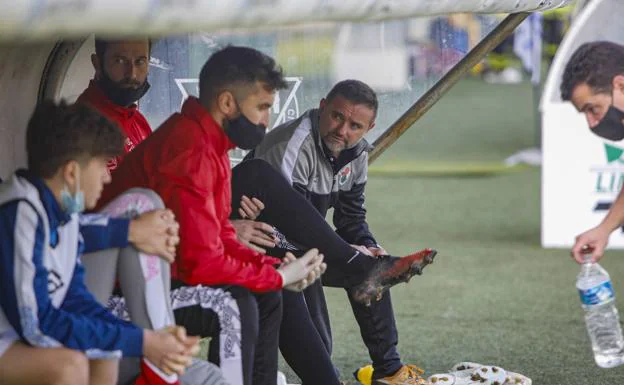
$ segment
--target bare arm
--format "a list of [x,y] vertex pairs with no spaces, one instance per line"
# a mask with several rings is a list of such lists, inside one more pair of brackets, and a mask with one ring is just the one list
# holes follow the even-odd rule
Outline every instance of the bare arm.
[[607,215],[599,225],[577,236],[571,253],[573,258],[579,263],[584,263],[583,255],[591,253],[591,258],[592,262],[596,262],[602,258],[609,239],[610,234],[624,223],[624,190],[621,190]]

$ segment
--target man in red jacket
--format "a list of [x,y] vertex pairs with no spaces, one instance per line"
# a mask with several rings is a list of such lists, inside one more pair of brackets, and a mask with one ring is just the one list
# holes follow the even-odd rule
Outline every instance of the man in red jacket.
[[[126,156],[112,176],[113,181],[103,193],[102,204],[131,187],[145,187],[156,191],[175,214],[180,224],[180,243],[177,260],[172,267],[174,309],[183,307],[176,311],[176,321],[188,326],[189,333],[214,336],[209,358],[221,365],[224,376],[228,377],[228,349],[218,349],[222,345],[241,349],[243,361],[243,384],[274,385],[277,377],[277,349],[282,307],[279,289],[284,288],[300,292],[324,271],[321,257],[315,249],[296,260],[290,255],[278,270],[273,266],[281,262],[241,245],[229,220],[231,193],[231,170],[227,152],[234,147],[252,148],[262,139],[276,90],[286,87],[283,76],[273,59],[253,49],[229,47],[212,56],[202,70],[200,77],[200,98],[188,98],[180,113],[172,115],[158,130]],[[242,341],[219,341],[223,328],[241,329]],[[240,313],[240,318],[230,315]]]
[[[152,133],[152,129],[135,104],[150,89],[147,81],[151,43],[147,38],[132,40],[105,40],[95,37],[95,52],[91,57],[95,73],[88,87],[78,98],[77,103],[87,104],[115,123],[124,136],[123,154],[127,153]],[[143,291],[144,296],[133,293],[134,300],[125,297],[125,304],[132,303],[125,308],[132,316],[132,321],[145,328],[158,328],[175,320],[170,306],[163,306],[163,301],[168,301],[170,272],[169,265],[170,261],[164,261],[156,265],[148,263],[150,256],[140,255],[142,266],[150,266],[149,273],[140,268],[125,271],[126,284],[145,286],[137,291]],[[87,271],[87,279],[91,290],[105,296],[97,299],[107,303],[106,293],[110,283],[107,277],[100,274],[112,268],[116,271],[134,266],[124,252],[119,255],[111,255],[112,249],[102,252],[83,255],[83,262]],[[180,379],[182,384],[188,385],[209,383],[208,379],[214,371],[206,362],[196,360],[186,373]],[[136,360],[124,360],[121,365],[119,380],[121,384],[139,375],[140,368]],[[120,154],[108,163],[109,172],[116,167],[124,155]],[[113,296],[108,304],[118,310],[119,298]],[[160,278],[156,279],[155,274],[163,278],[164,286],[154,285]],[[155,203],[160,202],[160,197],[153,193],[152,199]],[[132,275],[144,273],[143,277],[137,276],[134,281]],[[124,278],[120,278],[120,286],[124,287]],[[165,292],[168,298],[161,298]],[[120,311],[118,315],[122,315],[125,311]],[[145,376],[145,369],[141,375]]]
[[[138,109],[136,102],[147,92],[150,86],[147,80],[151,43],[148,39],[126,40],[105,40],[95,37],[95,53],[90,57],[95,71],[95,74],[88,87],[78,98],[77,103],[85,103],[97,110],[118,125],[126,137],[124,148],[125,154],[129,152],[152,133],[150,125]],[[115,169],[123,157],[119,156],[109,162],[109,171]]]

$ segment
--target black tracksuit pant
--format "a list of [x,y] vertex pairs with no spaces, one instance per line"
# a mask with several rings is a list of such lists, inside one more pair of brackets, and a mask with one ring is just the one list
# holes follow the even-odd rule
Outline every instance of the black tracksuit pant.
[[[237,286],[189,286],[179,281],[172,281],[172,295],[174,304],[185,304],[173,311],[177,324],[185,327],[189,335],[198,335],[202,337],[212,337],[208,354],[208,360],[221,367],[225,377],[235,379],[236,383],[247,385],[276,385],[278,360],[279,328],[274,326],[280,324],[282,315],[282,300],[280,292],[254,293],[245,288]],[[238,353],[238,347],[240,347],[240,360],[234,360],[238,365],[233,366],[222,361]]]
[[[368,307],[353,300],[352,288],[362,282],[377,264],[375,259],[357,252],[336,233],[314,207],[299,193],[290,186],[284,177],[263,160],[253,159],[242,162],[233,169],[232,184],[232,207],[233,219],[238,219],[238,209],[243,195],[260,199],[266,206],[257,220],[272,225],[285,235],[288,240],[303,250],[317,248],[324,254],[328,269],[322,279],[323,285],[345,288],[350,301],[353,313],[358,323],[363,340],[369,351],[377,378],[393,374],[402,366],[397,349],[398,337],[390,293],[386,292],[381,301],[374,302]],[[332,347],[331,329],[322,285],[319,281],[305,290],[304,295],[283,291],[284,310],[280,335],[280,350],[289,364],[305,384],[338,384],[330,358]]]

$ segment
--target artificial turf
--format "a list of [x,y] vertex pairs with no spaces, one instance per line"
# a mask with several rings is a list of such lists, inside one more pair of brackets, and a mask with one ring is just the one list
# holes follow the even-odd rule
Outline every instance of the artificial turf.
[[[501,366],[532,378],[535,385],[624,385],[624,366],[613,369],[599,369],[594,362],[575,283],[579,267],[570,259],[568,250],[543,249],[540,244],[540,168],[515,168],[509,173],[502,165],[503,160],[514,152],[537,144],[531,85],[490,85],[475,79],[465,79],[456,86],[420,121],[409,130],[372,166],[367,189],[368,221],[379,242],[397,256],[425,247],[435,247],[439,252],[434,264],[426,269],[424,275],[391,290],[399,333],[399,350],[405,363],[420,365],[429,374],[446,371],[457,362],[470,361]],[[326,289],[334,334],[333,360],[347,384],[355,384],[351,372],[370,361],[343,289]],[[620,306],[624,312],[624,251],[608,251],[602,263],[611,275]],[[281,359],[280,368],[292,383],[299,383],[297,378]]]
[[[476,173],[457,176],[442,173],[419,177],[400,174],[371,172],[367,190],[368,221],[380,243],[395,255],[426,247],[435,247],[439,252],[436,263],[426,269],[424,275],[394,289],[392,293],[399,334],[399,348],[403,361],[421,366],[430,374],[447,370],[458,361],[471,361],[497,365],[528,375],[535,385],[624,385],[624,368],[600,369],[594,363],[575,283],[579,267],[570,259],[568,250],[543,249],[540,245],[540,168],[528,168],[511,173]],[[525,83],[518,85],[489,85],[473,78],[462,81],[373,165],[373,171],[396,163],[414,167],[425,164],[486,164],[496,168],[509,154],[536,144],[531,86]],[[351,371],[369,360],[343,290],[327,289],[334,339],[333,359],[344,380],[352,382]],[[624,312],[624,251],[608,251],[603,264],[610,273]],[[282,361],[281,366],[293,383],[298,380]]]

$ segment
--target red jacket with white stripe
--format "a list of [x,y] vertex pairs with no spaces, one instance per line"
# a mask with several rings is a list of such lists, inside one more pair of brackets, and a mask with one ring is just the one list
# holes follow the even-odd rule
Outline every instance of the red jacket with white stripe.
[[190,285],[238,285],[257,292],[279,290],[282,286],[282,278],[273,266],[278,260],[249,249],[238,241],[235,231],[229,220],[231,209],[231,170],[228,151],[235,147],[219,125],[195,98],[190,98],[184,103],[181,113],[174,114],[158,129],[131,152],[124,156],[124,160],[112,174],[112,183],[106,186],[99,204],[101,208],[114,197],[132,187],[142,187],[154,190],[163,198],[166,207],[173,211],[180,226],[180,243],[175,261],[172,267],[172,277]]
[[[149,124],[138,108],[136,104],[126,107],[119,106],[111,101],[101,90],[96,83],[92,80],[87,88],[78,98],[77,103],[84,103],[89,105],[118,125],[126,137],[125,146],[125,152],[127,153],[131,151],[146,138],[151,135],[152,130]],[[109,171],[114,170],[121,161],[122,157],[116,157],[109,162]]]

